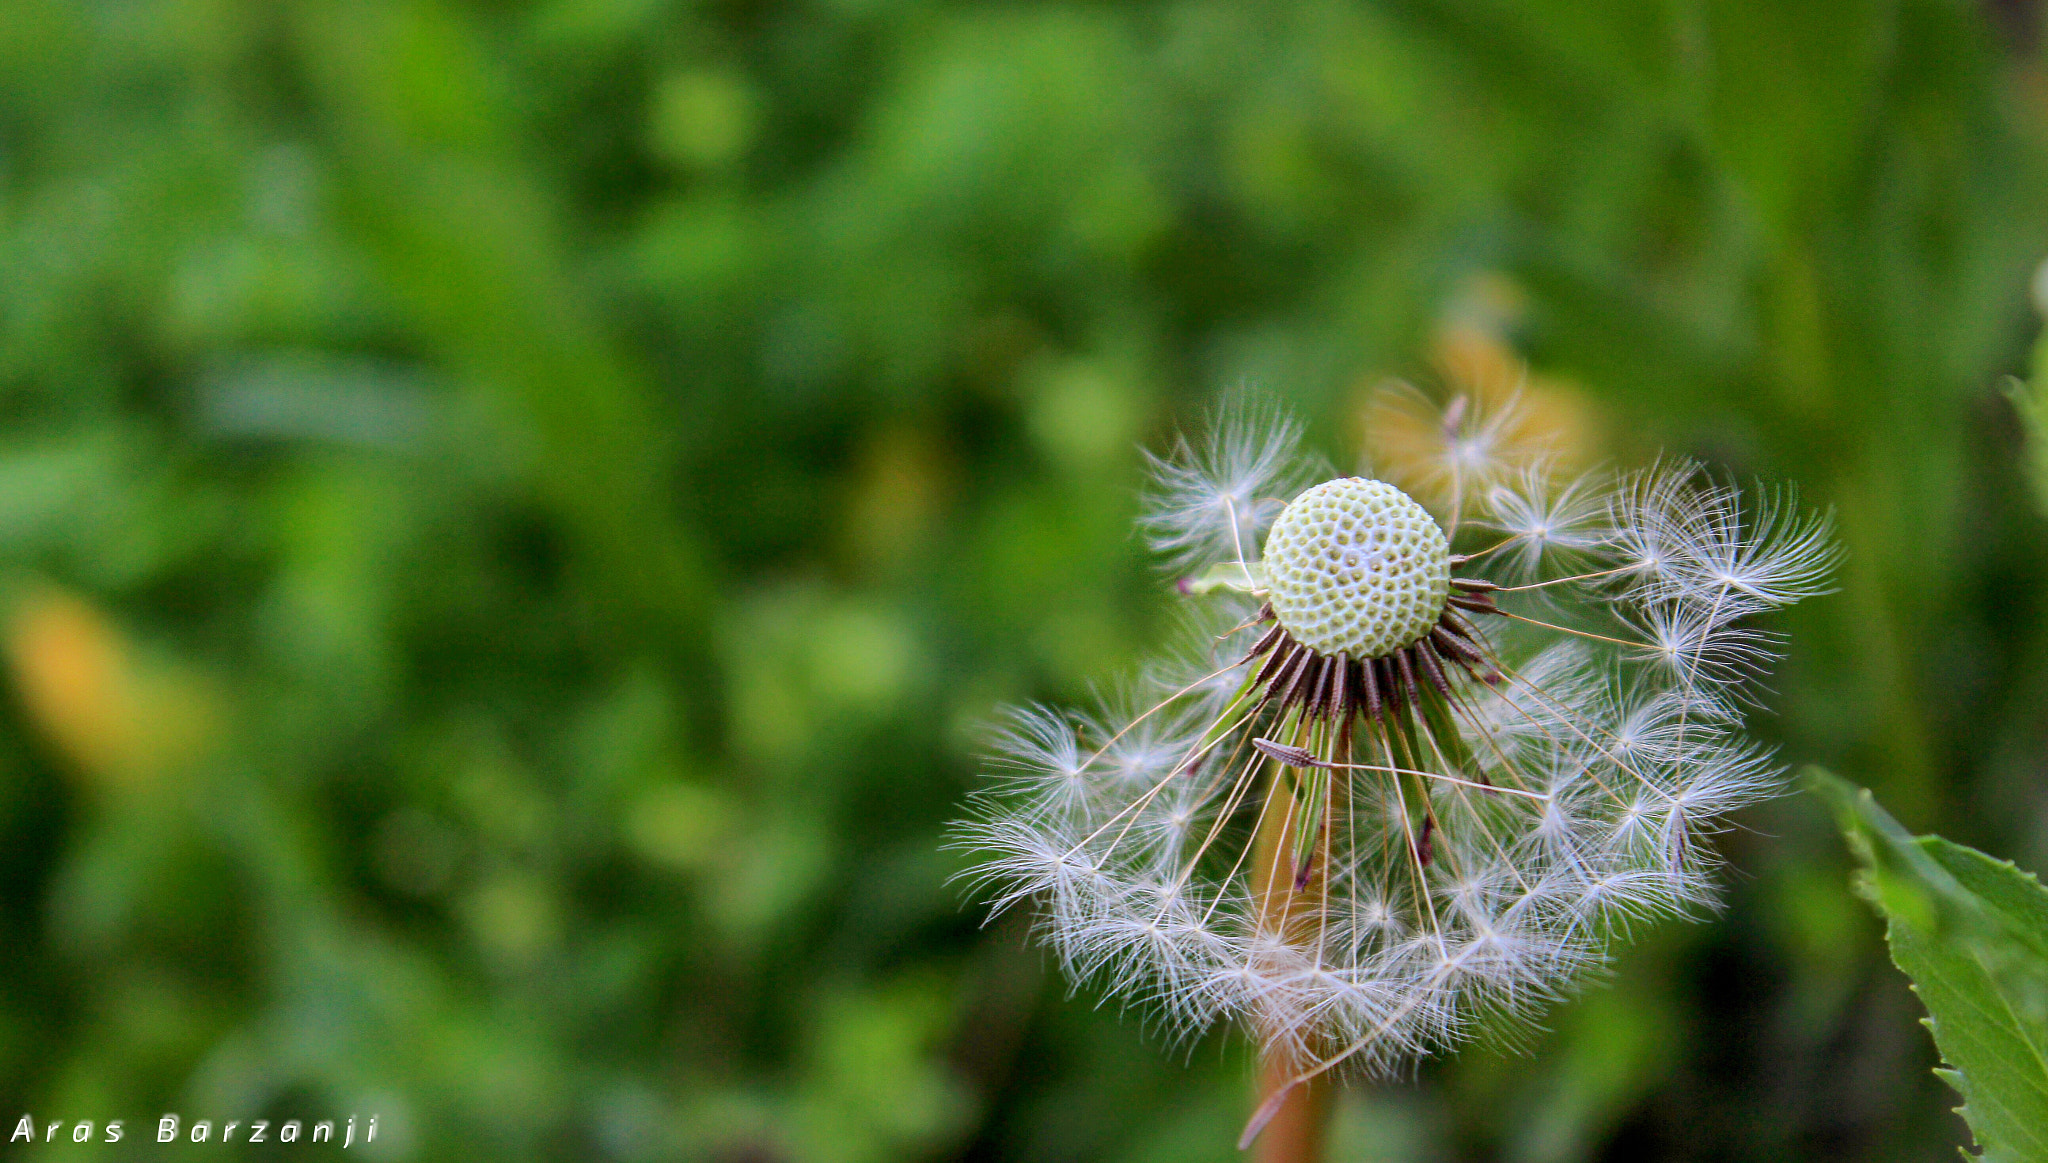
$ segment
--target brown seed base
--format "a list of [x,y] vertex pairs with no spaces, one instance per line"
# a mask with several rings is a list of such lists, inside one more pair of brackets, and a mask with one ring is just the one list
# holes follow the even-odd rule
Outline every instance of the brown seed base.
[[1466,614],[1500,614],[1490,595],[1496,585],[1475,579],[1456,578],[1440,619],[1429,632],[1404,648],[1368,660],[1321,654],[1296,641],[1277,620],[1269,604],[1261,609],[1259,619],[1273,624],[1244,657],[1246,663],[1265,658],[1255,676],[1255,687],[1262,688],[1259,708],[1274,705],[1282,712],[1299,708],[1306,719],[1325,719],[1346,728],[1358,717],[1380,722],[1386,715],[1420,703],[1425,687],[1450,698],[1450,677],[1460,671],[1489,686],[1501,682],[1501,675],[1491,662],[1480,634]]

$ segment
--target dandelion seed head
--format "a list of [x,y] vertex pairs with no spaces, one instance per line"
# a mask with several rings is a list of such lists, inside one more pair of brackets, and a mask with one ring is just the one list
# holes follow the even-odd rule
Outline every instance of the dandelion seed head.
[[1273,614],[1296,640],[1322,654],[1366,658],[1383,656],[1422,637],[1440,619],[1449,586],[1449,547],[1442,529],[1423,507],[1391,484],[1361,478],[1340,478],[1311,488],[1292,501],[1276,521],[1266,541],[1263,560]]
[[1802,510],[1790,490],[1739,490],[1680,460],[1629,473],[1558,474],[1530,417],[1455,403],[1429,417],[1419,393],[1403,393],[1376,445],[1396,484],[1351,477],[1311,484],[1292,420],[1242,407],[1218,418],[1218,432],[1156,461],[1145,526],[1173,568],[1225,580],[1187,589],[1184,643],[1082,715],[1036,707],[1015,712],[995,742],[990,779],[958,841],[981,855],[969,874],[998,908],[1033,906],[1042,936],[1074,980],[1093,977],[1175,1039],[1233,1020],[1270,1055],[1384,1074],[1476,1036],[1509,1036],[1604,963],[1612,939],[1632,926],[1694,911],[1716,898],[1711,837],[1727,813],[1779,791],[1785,773],[1773,754],[1742,736],[1742,717],[1781,641],[1752,617],[1825,590],[1837,555],[1828,519]]

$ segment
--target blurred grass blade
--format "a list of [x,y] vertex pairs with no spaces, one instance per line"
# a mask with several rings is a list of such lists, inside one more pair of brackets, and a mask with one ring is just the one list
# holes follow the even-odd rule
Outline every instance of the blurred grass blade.
[[[2015,379],[2008,381],[2006,391],[2021,419],[2025,436],[2024,464],[2034,495],[2036,504],[2044,514],[2048,514],[2048,380],[2043,380],[2038,371],[2032,384]],[[2048,362],[2048,353],[2037,353],[2036,363]]]
[[[2006,384],[2006,392],[2021,420],[2024,435],[2023,468],[2029,479],[2037,506],[2043,514],[2048,514],[2048,329],[2035,342],[2030,361],[2030,382],[2011,377]],[[2032,296],[2036,310],[2048,319],[2048,261],[2036,269],[2032,286]]]
[[1877,805],[1870,792],[1814,769],[1808,780],[1831,804],[1861,867],[1856,888],[1884,914],[1893,961],[1909,977],[1931,1016],[1925,1020],[1948,1067],[1937,1072],[1966,1098],[1961,1109],[1985,1160],[2012,1163],[2048,1162],[2048,894],[2032,874],[1937,836],[1913,837]]

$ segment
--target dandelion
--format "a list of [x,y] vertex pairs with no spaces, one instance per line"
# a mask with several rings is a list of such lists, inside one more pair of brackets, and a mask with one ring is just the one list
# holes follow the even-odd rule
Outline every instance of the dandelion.
[[1234,1020],[1261,1044],[1269,1096],[1246,1130],[1246,1143],[1309,1082],[1339,1067],[1383,1075],[1486,1032],[1509,1034],[1603,963],[1611,940],[1630,925],[1712,904],[1712,835],[1725,813],[1779,790],[1783,769],[1739,732],[1748,686],[1773,658],[1779,641],[1744,620],[1822,591],[1836,554],[1829,518],[1802,510],[1791,493],[1737,490],[1682,460],[1627,474],[1563,474],[1535,446],[1511,399],[1485,415],[1462,396],[1436,413],[1433,441],[1405,426],[1386,480],[1342,476],[1310,485],[1292,421],[1238,410],[1220,417],[1210,438],[1157,461],[1145,529],[1203,611],[1191,624],[1192,647],[1089,716],[1036,707],[1016,711],[962,840],[984,854],[975,871],[1000,908],[1031,901],[1043,936],[1074,980],[1096,977],[1179,1039]]

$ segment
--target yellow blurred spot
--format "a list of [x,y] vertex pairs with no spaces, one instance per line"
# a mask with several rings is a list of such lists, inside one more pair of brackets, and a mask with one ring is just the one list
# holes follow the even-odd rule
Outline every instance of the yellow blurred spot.
[[138,724],[134,679],[125,644],[101,612],[72,595],[46,589],[21,602],[8,625],[8,654],[13,677],[31,719],[69,760],[94,773],[124,768],[134,754]]
[[1578,385],[1564,378],[1535,374],[1500,334],[1514,323],[1521,310],[1521,291],[1501,275],[1484,275],[1472,280],[1448,310],[1433,339],[1432,356],[1444,386],[1440,397],[1400,381],[1380,381],[1364,391],[1359,411],[1371,472],[1397,485],[1440,514],[1454,508],[1460,499],[1529,463],[1548,463],[1565,475],[1597,461],[1603,443],[1594,406]]
[[1598,458],[1602,440],[1593,403],[1578,384],[1566,378],[1531,372],[1526,363],[1497,335],[1471,323],[1443,325],[1436,338],[1434,356],[1452,391],[1470,394],[1480,406],[1498,411],[1512,407],[1518,417],[1507,433],[1510,454],[1525,459],[1542,455],[1565,469],[1586,467]]
[[210,697],[196,677],[175,672],[151,673],[138,666],[133,646],[103,612],[77,596],[51,587],[33,591],[18,603],[5,627],[9,670],[29,719],[87,783],[106,790],[144,785],[169,768],[192,757],[209,738],[214,717]]

